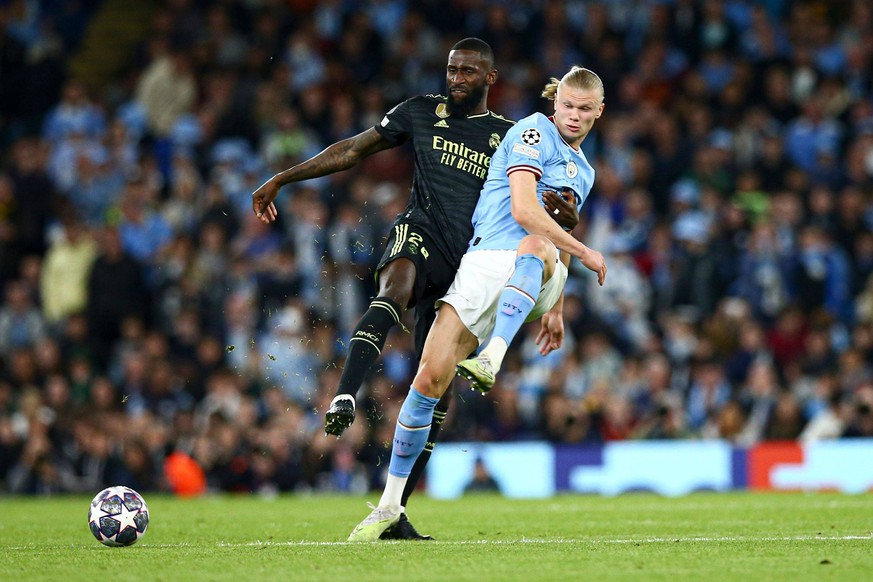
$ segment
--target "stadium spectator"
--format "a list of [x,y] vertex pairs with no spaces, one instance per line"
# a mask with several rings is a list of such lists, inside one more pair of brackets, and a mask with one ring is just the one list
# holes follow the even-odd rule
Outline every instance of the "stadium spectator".
[[97,246],[89,231],[77,219],[74,215],[68,215],[63,226],[63,232],[58,234],[54,242],[47,251],[40,283],[40,294],[43,312],[48,324],[59,325],[71,314],[83,311],[87,305],[87,285],[91,267],[97,255]]
[[0,310],[0,356],[6,358],[16,349],[33,347],[45,337],[47,332],[45,319],[40,311],[33,301],[24,282],[20,280],[11,282],[6,285],[4,303]]
[[145,282],[145,274],[141,263],[125,252],[117,229],[109,227],[100,234],[100,245],[101,253],[93,264],[88,283],[87,326],[92,348],[95,354],[105,366],[113,346],[120,336],[122,321],[128,316],[142,316],[148,314],[149,294]]

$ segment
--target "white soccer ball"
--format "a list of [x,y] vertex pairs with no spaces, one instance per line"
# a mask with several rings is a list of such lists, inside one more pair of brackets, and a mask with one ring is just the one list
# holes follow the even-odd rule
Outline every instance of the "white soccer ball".
[[114,486],[106,489],[97,494],[91,502],[89,509],[88,520],[90,531],[98,541],[107,546],[115,547],[132,545],[145,535],[149,522],[149,511],[145,501],[139,493],[127,487],[121,486]]

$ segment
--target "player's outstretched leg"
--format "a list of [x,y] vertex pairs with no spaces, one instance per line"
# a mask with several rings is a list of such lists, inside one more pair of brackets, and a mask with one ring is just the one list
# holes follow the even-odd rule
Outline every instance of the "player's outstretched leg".
[[370,303],[369,308],[360,319],[349,344],[349,351],[336,394],[325,415],[325,433],[340,436],[354,422],[356,396],[365,376],[378,358],[390,329],[400,321],[401,307],[391,299],[386,297],[378,297]]
[[372,509],[371,514],[355,527],[349,537],[349,541],[376,541],[384,531],[398,522],[402,512],[401,503],[402,495],[412,468],[421,452],[425,447],[431,426],[434,409],[440,399],[424,396],[412,386],[401,408],[396,425],[391,458],[386,484],[378,506]]
[[509,345],[518,332],[535,305],[541,289],[544,270],[544,261],[532,252],[518,255],[515,264],[515,270],[500,295],[494,330],[490,340],[477,357],[464,360],[456,366],[457,374],[469,380],[473,388],[485,393],[489,391],[496,381],[496,375],[500,368]]
[[435,407],[430,431],[425,447],[416,460],[405,486],[401,499],[401,512],[400,520],[393,526],[388,529],[379,537],[383,540],[433,540],[433,536],[420,534],[409,520],[406,513],[406,508],[409,498],[415,490],[433,451],[449,406],[454,396],[454,389],[452,384]]

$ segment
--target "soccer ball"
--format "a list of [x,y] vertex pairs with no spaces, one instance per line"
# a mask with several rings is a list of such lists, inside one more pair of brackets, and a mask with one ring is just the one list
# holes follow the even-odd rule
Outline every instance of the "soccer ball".
[[145,535],[149,522],[149,512],[145,501],[139,493],[127,487],[121,486],[116,486],[105,489],[95,496],[90,505],[88,517],[89,528],[94,537],[104,545],[115,547],[132,545]]

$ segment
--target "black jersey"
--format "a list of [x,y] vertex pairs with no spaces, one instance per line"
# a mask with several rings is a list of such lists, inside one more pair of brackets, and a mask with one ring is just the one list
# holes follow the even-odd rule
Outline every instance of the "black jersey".
[[398,221],[410,222],[420,226],[429,234],[433,244],[450,262],[457,265],[466,250],[473,231],[471,219],[487,174],[492,156],[505,134],[514,122],[490,112],[464,118],[450,117],[446,107],[446,97],[427,95],[412,98],[394,107],[374,129],[395,146],[411,138],[415,156],[412,187],[409,203],[404,213],[398,217]]

